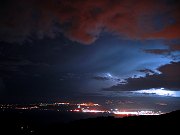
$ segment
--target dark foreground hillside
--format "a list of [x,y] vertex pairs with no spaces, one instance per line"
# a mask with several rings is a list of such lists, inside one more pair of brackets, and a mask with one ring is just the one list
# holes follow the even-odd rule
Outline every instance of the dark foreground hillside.
[[[108,117],[89,118],[89,119],[80,120],[69,123],[67,125],[63,126],[63,131],[69,133],[72,131],[75,133],[84,134],[91,133],[89,134],[104,133],[110,133],[110,134],[114,133],[118,134],[127,133],[133,133],[142,132],[146,134],[151,133],[157,134],[157,131],[161,133],[171,133],[171,134],[179,132],[180,124],[180,111],[174,111],[176,112],[171,112],[171,113],[158,116],[136,116],[120,118]],[[55,125],[50,127],[50,128],[46,130],[46,133],[51,133],[52,131],[57,133],[61,133],[59,125]]]
[[[160,131],[162,133],[175,133],[179,131],[180,123],[180,110],[169,113],[157,116],[135,116],[120,118],[115,118],[111,116],[107,117],[88,118],[88,119],[77,120],[70,122],[66,123],[62,122],[48,122],[43,120],[41,121],[37,121],[33,120],[33,116],[20,117],[15,113],[5,113],[7,114],[0,113],[1,114],[0,119],[0,134],[17,134],[22,135],[47,134],[52,135],[56,134],[58,135],[71,133],[76,134],[95,134],[100,132],[103,133],[114,133],[118,132],[119,134],[125,131],[126,133],[130,132],[134,133],[138,132],[151,133],[149,132],[156,134],[157,131]],[[48,115],[47,115],[46,117],[52,117]]]

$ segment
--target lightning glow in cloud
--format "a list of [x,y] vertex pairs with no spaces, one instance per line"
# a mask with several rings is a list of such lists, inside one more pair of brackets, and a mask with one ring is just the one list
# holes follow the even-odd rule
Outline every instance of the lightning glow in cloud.
[[160,96],[175,97],[180,97],[180,91],[175,91],[165,90],[164,88],[160,88],[156,89],[157,88],[154,88],[146,90],[142,90],[134,91],[133,93],[137,94],[141,94],[145,95],[143,94],[147,95],[145,94],[152,95]]

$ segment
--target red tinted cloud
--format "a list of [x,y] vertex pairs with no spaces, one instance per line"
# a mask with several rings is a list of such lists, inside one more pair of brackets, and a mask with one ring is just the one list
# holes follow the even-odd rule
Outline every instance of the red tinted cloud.
[[[114,32],[120,35],[125,38],[179,38],[178,10],[177,6],[178,4],[172,4],[170,5],[166,2],[168,1],[156,0],[147,1],[143,0],[98,0],[95,1],[89,0],[33,0],[29,1],[19,0],[8,0],[5,2],[1,2],[1,7],[2,5],[0,17],[1,18],[0,27],[0,40],[9,42],[29,40],[32,34],[37,35],[41,38],[45,36],[55,37],[57,33],[62,32],[67,37],[74,41],[76,41],[87,44],[94,42],[102,31],[106,30],[110,32]],[[165,21],[167,17],[172,17],[177,22],[173,24],[169,24],[166,22],[159,22],[161,23],[165,23],[165,27],[163,29],[157,30],[154,22],[154,18],[160,15],[164,15]],[[57,24],[60,25],[57,28]]]
[[146,35],[147,38],[157,38],[172,39],[176,39],[180,38],[180,24],[176,24],[168,26],[167,27],[160,31],[152,33]]
[[173,44],[171,45],[170,46],[172,51],[180,51],[180,44]]

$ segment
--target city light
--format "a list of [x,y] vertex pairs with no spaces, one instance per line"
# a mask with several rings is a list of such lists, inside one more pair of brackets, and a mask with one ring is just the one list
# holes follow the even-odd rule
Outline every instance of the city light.
[[[123,111],[126,109],[112,108],[110,109],[102,107],[103,106],[96,103],[88,102],[90,103],[78,103],[60,102],[56,102],[54,103],[43,103],[37,104],[23,105],[25,106],[14,104],[16,105],[11,105],[9,104],[5,105],[1,104],[0,107],[0,108],[4,110],[5,109],[25,110],[33,110],[50,111],[65,112],[69,112],[86,113],[105,113],[111,115],[124,116],[124,115],[128,116],[134,115],[138,116],[139,115],[157,115],[164,114],[160,111],[156,111],[156,112],[151,110],[151,111],[143,109],[139,110],[134,109],[133,111]],[[113,101],[109,102],[107,103],[113,104]]]
[[134,112],[126,111],[113,111],[114,114],[121,115],[158,115],[163,114],[161,112],[147,111],[132,111]]
[[69,105],[71,103],[65,102],[59,102],[61,103],[56,103],[54,104],[61,105]]
[[127,115],[138,115],[138,112],[125,112],[117,111],[113,111],[114,114]]
[[106,111],[100,110],[95,110],[83,109],[82,112],[83,112],[87,113],[85,112],[92,113],[102,113]]
[[99,104],[89,103],[81,103],[76,105],[80,106],[78,105],[83,106],[101,106]]

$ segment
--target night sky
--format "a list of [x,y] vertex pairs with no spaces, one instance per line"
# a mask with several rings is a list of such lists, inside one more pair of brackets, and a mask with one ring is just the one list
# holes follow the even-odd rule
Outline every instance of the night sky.
[[180,10],[180,1],[176,0],[94,0],[22,0],[0,0],[0,103],[6,103],[42,102],[57,101],[64,99],[80,99],[90,101],[97,101],[103,99],[117,99],[122,101],[123,107],[130,106],[133,108],[139,107],[154,108],[163,108],[171,110],[180,109]]

